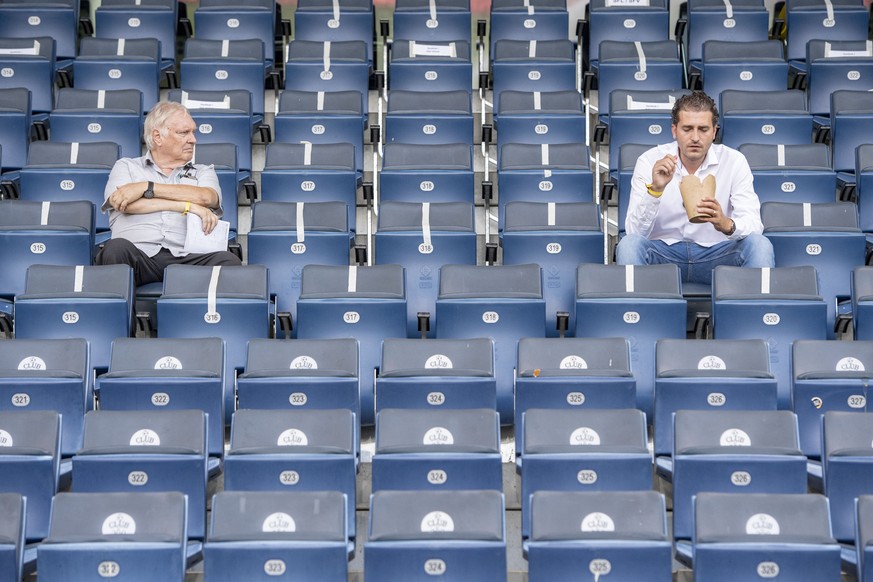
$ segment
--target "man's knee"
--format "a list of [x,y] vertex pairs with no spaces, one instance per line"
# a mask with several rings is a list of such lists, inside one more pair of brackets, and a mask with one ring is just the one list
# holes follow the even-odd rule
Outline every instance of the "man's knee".
[[112,238],[107,241],[95,258],[95,264],[100,265],[125,264],[133,265],[135,258],[134,251],[137,251],[136,247],[129,240],[121,238]]
[[775,261],[774,252],[772,244],[768,238],[761,234],[750,234],[744,238],[742,242],[744,247],[742,254],[743,260],[742,266],[756,268],[771,268],[775,266]]
[[240,266],[242,263],[238,256],[231,252],[227,251],[219,251],[212,254],[208,263],[212,266]]
[[648,239],[640,235],[634,234],[626,234],[619,242],[616,249],[616,261],[618,264],[631,265],[642,265],[648,262],[646,258],[648,245]]

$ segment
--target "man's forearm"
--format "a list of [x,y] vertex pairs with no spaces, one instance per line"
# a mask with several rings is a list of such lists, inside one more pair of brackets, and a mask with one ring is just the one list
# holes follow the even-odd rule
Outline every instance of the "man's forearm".
[[165,199],[156,197],[152,199],[141,198],[128,204],[125,213],[128,214],[145,214],[164,211],[173,211],[181,213],[185,211],[186,207],[186,201]]
[[211,188],[200,186],[185,184],[171,184],[155,183],[154,188],[155,198],[164,199],[170,201],[190,202],[196,204],[209,208],[216,208],[220,205],[217,193]]

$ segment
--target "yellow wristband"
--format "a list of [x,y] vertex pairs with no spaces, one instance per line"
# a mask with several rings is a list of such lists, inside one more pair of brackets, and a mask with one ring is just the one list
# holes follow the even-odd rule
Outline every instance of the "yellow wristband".
[[183,212],[182,213],[183,216],[187,214],[190,210],[191,206],[191,202],[189,201],[188,200],[185,204],[185,208]]
[[656,198],[659,198],[663,193],[663,191],[656,191],[652,189],[653,184],[646,184],[646,186],[648,194]]

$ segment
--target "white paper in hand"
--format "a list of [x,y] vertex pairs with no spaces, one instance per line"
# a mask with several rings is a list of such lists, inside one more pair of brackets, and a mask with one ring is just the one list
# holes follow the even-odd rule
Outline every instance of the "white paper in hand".
[[190,211],[187,215],[187,227],[186,238],[183,251],[187,253],[208,253],[227,250],[227,244],[229,229],[229,222],[220,220],[218,221],[216,226],[210,234],[204,234],[201,218]]

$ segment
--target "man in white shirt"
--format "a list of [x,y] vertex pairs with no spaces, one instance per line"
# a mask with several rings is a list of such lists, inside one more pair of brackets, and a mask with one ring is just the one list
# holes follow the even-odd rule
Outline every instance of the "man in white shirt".
[[[625,224],[626,235],[616,249],[617,263],[639,265],[673,263],[679,266],[683,281],[711,284],[713,267],[720,265],[759,267],[774,267],[773,245],[762,235],[763,227],[760,215],[760,203],[753,187],[753,178],[747,160],[740,152],[720,144],[713,144],[717,128],[718,112],[714,101],[703,92],[696,91],[677,100],[672,111],[672,131],[675,141],[651,149],[640,156],[634,169],[631,194]],[[704,197],[697,206],[700,223],[689,222],[678,184],[688,175],[695,175],[702,180],[711,174],[716,180],[715,197]]]
[[221,192],[213,166],[193,163],[196,125],[186,108],[177,102],[164,102],[156,104],[144,121],[144,138],[149,153],[139,158],[122,158],[115,163],[106,186],[104,207],[111,207],[109,220],[112,236],[95,259],[96,264],[128,264],[133,268],[136,286],[162,280],[165,266],[176,263],[212,266],[242,264],[238,257],[227,250],[201,254],[189,253],[184,251],[187,229],[187,216],[190,212],[200,217],[204,234],[213,232],[221,215]]

